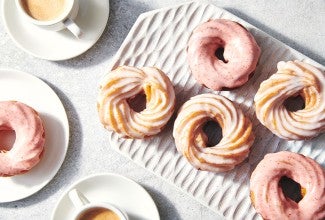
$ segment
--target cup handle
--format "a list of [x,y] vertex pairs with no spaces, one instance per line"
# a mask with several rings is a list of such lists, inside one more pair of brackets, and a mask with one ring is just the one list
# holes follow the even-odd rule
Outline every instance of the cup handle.
[[89,203],[89,201],[81,192],[76,189],[72,189],[68,194],[69,197],[71,201],[76,208],[80,208],[85,205]]
[[67,18],[63,23],[68,30],[75,36],[78,38],[81,38],[82,34],[82,32],[78,25],[71,19],[69,18]]

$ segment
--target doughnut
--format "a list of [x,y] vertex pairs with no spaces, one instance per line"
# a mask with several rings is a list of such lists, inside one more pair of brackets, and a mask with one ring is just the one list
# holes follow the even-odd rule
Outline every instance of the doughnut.
[[[191,71],[196,80],[201,84],[213,90],[220,90],[224,88],[235,88],[240,86],[247,82],[251,73],[255,70],[261,51],[253,36],[240,24],[236,22],[224,19],[215,19],[204,23],[195,28],[189,40],[188,47],[188,60]],[[224,50],[223,54],[223,58],[219,59],[216,54],[219,49]]]
[[[100,91],[97,100],[97,107],[100,120],[106,129],[118,133],[121,137],[139,139],[154,135],[160,132],[167,123],[173,113],[175,104],[175,94],[173,86],[168,77],[160,70],[154,67],[146,67],[140,68],[125,66],[121,66],[112,71],[104,77],[100,85]],[[144,110],[137,112],[131,108],[128,101],[142,93],[144,93],[146,97],[146,106]]]
[[[278,71],[268,79],[262,82],[254,98],[256,113],[256,115],[260,122],[276,135],[281,138],[289,140],[297,140],[310,139],[325,131],[325,96],[324,92],[325,84],[325,77],[324,72],[309,64],[299,61],[290,61],[286,62],[282,61],[277,64]],[[290,111],[284,106],[284,102],[290,97],[298,96],[299,95],[304,99],[305,105],[304,109],[294,111]]]
[[[253,205],[258,213],[265,219],[306,219],[320,220],[325,218],[325,174],[323,169],[318,163],[311,159],[300,154],[286,151],[282,151],[280,152],[267,154],[261,162],[257,166],[251,175],[250,184],[250,195]],[[300,184],[303,198],[298,203],[288,198],[286,198],[279,186],[279,182],[282,177],[288,177]]]
[[[197,169],[214,172],[222,172],[230,170],[243,161],[248,156],[250,148],[254,141],[254,135],[252,131],[252,123],[243,113],[239,108],[234,106],[232,102],[223,96],[212,94],[202,94],[193,97],[182,105],[174,124],[173,135],[177,149],[189,162],[193,166]],[[221,127],[223,137],[217,145],[208,148],[207,142],[208,138],[203,129],[204,124],[210,120],[217,122]]]
[[45,133],[43,123],[38,113],[31,107],[21,102],[15,101],[0,101],[0,130],[12,130],[15,132],[16,136],[15,142],[10,150],[4,150],[8,148],[0,145],[0,176],[2,177],[13,176],[27,172],[37,164],[38,164],[43,154],[45,139]]

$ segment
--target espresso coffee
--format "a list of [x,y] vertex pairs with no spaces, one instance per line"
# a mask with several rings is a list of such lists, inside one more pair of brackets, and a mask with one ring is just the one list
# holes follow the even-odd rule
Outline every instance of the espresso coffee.
[[65,10],[67,0],[21,0],[22,5],[27,14],[28,14],[33,18],[40,21],[46,21],[53,20],[61,15]]
[[114,212],[112,210],[100,207],[96,208],[94,208],[87,210],[78,217],[78,220],[120,220],[120,217]]

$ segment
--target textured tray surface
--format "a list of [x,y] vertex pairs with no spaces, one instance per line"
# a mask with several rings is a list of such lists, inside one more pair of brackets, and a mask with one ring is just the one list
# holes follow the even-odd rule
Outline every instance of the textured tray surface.
[[192,31],[197,25],[210,19],[221,18],[237,21],[246,27],[254,36],[262,51],[258,66],[252,78],[243,86],[238,89],[230,91],[215,92],[227,97],[241,107],[246,114],[253,122],[256,139],[249,156],[245,161],[230,172],[217,174],[196,170],[177,152],[172,135],[173,124],[175,115],[170,121],[165,129],[157,136],[144,140],[134,140],[119,138],[116,133],[109,133],[109,141],[111,146],[137,163],[185,191],[191,195],[200,202],[229,219],[260,219],[251,204],[249,196],[249,178],[254,168],[266,153],[288,150],[301,153],[314,159],[324,166],[325,162],[325,153],[322,145],[325,141],[325,134],[308,141],[286,141],[278,138],[265,128],[256,118],[253,105],[253,98],[261,82],[276,71],[276,62],[296,59],[308,62],[324,70],[324,67],[308,58],[237,17],[224,10],[212,5],[192,2],[175,7],[148,12],[140,15],[116,55],[111,68],[123,65],[138,66],[155,66],[163,70],[173,82],[177,99],[176,111],[186,101],[192,96],[202,93],[211,93],[212,91],[197,84],[195,80],[191,75],[186,56],[187,43]]

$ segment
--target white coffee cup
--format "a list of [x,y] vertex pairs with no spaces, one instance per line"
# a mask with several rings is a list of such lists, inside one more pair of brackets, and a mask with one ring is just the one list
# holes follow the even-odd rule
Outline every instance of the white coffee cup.
[[84,217],[87,213],[97,209],[105,209],[115,213],[119,220],[128,220],[128,217],[126,213],[119,208],[112,204],[105,202],[90,202],[80,191],[76,189],[72,189],[68,194],[69,197],[76,209],[73,218],[75,220],[81,220],[83,215]]
[[[31,16],[26,10],[24,6],[24,1],[26,0],[16,0],[16,5],[18,9],[18,10],[24,19],[41,28],[48,30],[54,31],[58,31],[62,30],[66,28],[75,36],[80,39],[82,32],[80,28],[74,21],[78,13],[79,9],[79,0],[65,0],[64,9],[63,7],[62,12],[52,19],[48,20],[43,20],[37,19]],[[46,1],[43,2],[46,3]]]

